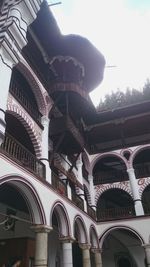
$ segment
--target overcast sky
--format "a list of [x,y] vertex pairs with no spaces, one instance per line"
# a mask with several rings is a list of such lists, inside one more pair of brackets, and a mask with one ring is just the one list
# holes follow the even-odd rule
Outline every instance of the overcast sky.
[[[103,54],[106,60],[106,65],[103,81],[99,87],[92,92],[91,97],[96,106],[99,102],[100,98],[113,90],[114,92],[118,88],[124,91],[127,87],[141,89],[147,78],[150,78],[150,0],[61,0],[62,4],[51,7],[62,33],[62,34],[76,33],[88,38]],[[48,2],[60,2],[58,0]],[[116,66],[111,68],[107,67],[108,66]]]

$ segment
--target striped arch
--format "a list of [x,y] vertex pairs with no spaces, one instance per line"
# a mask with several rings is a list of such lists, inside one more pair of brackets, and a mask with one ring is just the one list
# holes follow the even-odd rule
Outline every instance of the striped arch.
[[143,145],[136,148],[132,154],[130,160],[130,167],[133,167],[133,164],[134,160],[138,153],[139,153],[144,150],[149,149],[150,149],[150,145],[149,144],[147,145]]
[[144,241],[142,237],[135,229],[128,227],[124,225],[121,225],[117,226],[113,226],[106,229],[99,238],[99,245],[101,250],[104,242],[104,241],[108,235],[110,233],[114,230],[119,230],[123,229],[131,232],[135,234],[137,238],[141,241],[141,245],[144,245]]
[[38,107],[42,115],[48,115],[53,103],[52,99],[49,96],[47,92],[37,77],[34,72],[25,60],[20,60],[20,61],[16,66],[16,67],[22,74],[26,79],[30,85],[33,92],[38,105]]
[[88,244],[88,236],[86,226],[81,216],[79,215],[77,215],[74,219],[74,224],[73,222],[74,230],[74,236],[75,238],[76,229],[78,233],[77,234],[78,242],[81,244]]
[[139,179],[138,182],[143,180],[144,182],[140,187],[139,192],[141,199],[143,194],[143,193],[145,189],[149,186],[150,186],[150,179]]
[[25,201],[27,205],[29,211],[30,217],[32,224],[47,224],[46,222],[46,218],[44,208],[40,199],[40,197],[33,185],[25,178],[16,174],[12,174],[10,175],[9,175],[1,177],[0,182],[0,186],[4,184],[8,184],[11,185],[21,194]]
[[126,159],[121,155],[117,153],[113,152],[109,152],[109,153],[98,154],[98,155],[94,157],[95,158],[91,161],[89,173],[92,175],[93,173],[94,166],[95,166],[97,162],[103,158],[112,157],[118,158],[119,159],[123,161],[126,167],[128,167],[128,163]]
[[22,109],[15,105],[8,103],[7,108],[7,112],[13,115],[23,124],[27,131],[29,135],[31,140],[34,147],[35,153],[38,158],[39,156],[40,158],[42,149],[41,147],[41,143],[38,136],[37,135],[36,131],[34,130],[34,126],[33,124],[28,117],[28,116]]
[[118,184],[108,184],[105,186],[100,187],[97,192],[95,198],[95,202],[97,206],[97,203],[101,195],[105,192],[111,189],[119,189],[125,191],[127,193],[133,198],[132,192],[130,190],[125,184],[121,183],[116,183]]
[[94,249],[98,249],[99,247],[99,241],[96,229],[94,225],[91,225],[90,228],[89,234],[90,238],[91,248]]
[[89,205],[92,205],[91,200],[91,196],[89,190],[85,184],[84,185],[84,191],[86,195],[87,201]]
[[68,237],[69,239],[70,235],[71,231],[70,232],[71,227],[70,226],[70,222],[68,214],[66,209],[64,205],[60,201],[56,201],[53,206],[50,213],[50,225],[52,228],[52,217],[55,211],[55,213],[58,221],[59,229],[59,233],[60,237]]

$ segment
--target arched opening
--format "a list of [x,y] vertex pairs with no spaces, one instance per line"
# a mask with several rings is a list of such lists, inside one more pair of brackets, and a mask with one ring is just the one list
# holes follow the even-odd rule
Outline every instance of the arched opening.
[[142,197],[142,202],[144,210],[144,212],[146,215],[150,214],[150,185],[148,185],[143,192]]
[[97,218],[99,221],[106,220],[126,218],[131,217],[135,215],[134,207],[134,203],[133,200],[129,194],[123,190],[119,189],[110,189],[101,194],[101,195],[97,203]]
[[70,232],[69,228],[69,224],[67,215],[65,210],[61,203],[57,203],[52,210],[51,219],[51,225],[53,229],[49,234],[48,243],[49,252],[48,255],[48,265],[51,266],[61,266],[61,263],[63,260],[62,242],[68,237],[69,239],[69,232]]
[[125,229],[114,229],[116,230],[112,230],[105,236],[102,247],[102,259],[103,267],[113,266],[120,267],[136,267],[140,266],[141,267],[145,267],[145,255],[144,250],[142,246],[141,241],[137,235],[133,232],[131,230]]
[[74,242],[72,247],[73,249],[73,266],[76,267],[81,267],[83,266],[82,255],[82,245],[87,243],[87,239],[86,232],[84,225],[82,221],[78,216],[75,220],[74,227],[74,232],[75,242]]
[[133,161],[133,166],[135,170],[135,174],[137,179],[145,177],[150,177],[150,147],[148,148],[144,148],[144,149],[139,151],[136,155]]
[[112,183],[120,181],[126,181],[128,180],[128,176],[126,170],[126,166],[122,159],[118,158],[120,157],[111,156],[107,156],[107,157],[100,158],[95,165],[93,171],[93,175],[94,181],[93,179],[94,185]]
[[20,121],[20,120],[11,114],[10,113],[6,113],[5,120],[6,118],[6,130],[4,142],[2,145],[3,152],[6,153],[12,159],[18,163],[25,168],[41,177],[45,178],[45,167],[43,163],[36,158],[34,147],[30,137],[25,127]]
[[41,126],[41,114],[38,109],[38,107],[34,94],[28,82],[24,76],[19,72],[17,68],[14,68],[12,72],[12,75],[10,85],[10,92],[14,97],[23,107],[37,123]]
[[3,266],[3,264],[8,262],[9,258],[15,257],[17,256],[22,258],[22,265],[26,267],[33,263],[35,250],[35,234],[31,227],[32,223],[37,223],[41,224],[45,222],[41,219],[41,215],[39,205],[36,200],[35,196],[29,187],[21,182],[14,179],[12,181],[6,182],[0,185],[0,265]]
[[6,113],[5,119],[6,121],[6,134],[10,134],[8,135],[10,136],[23,146],[30,152],[35,155],[35,153],[34,148],[28,133],[26,129],[22,123],[15,117],[12,114]]
[[97,234],[95,229],[92,225],[90,228],[90,241],[91,247],[90,254],[91,262],[91,266],[94,267],[96,266],[95,257],[95,255],[94,250],[98,250],[99,246],[99,243]]

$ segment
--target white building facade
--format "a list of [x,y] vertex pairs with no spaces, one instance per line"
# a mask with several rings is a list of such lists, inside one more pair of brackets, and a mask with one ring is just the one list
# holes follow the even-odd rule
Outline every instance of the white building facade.
[[[62,54],[50,55],[57,47],[55,32],[57,28],[46,25],[54,43],[49,54],[42,43],[42,30],[42,14],[48,14],[48,23],[53,24],[53,17],[46,3],[41,0],[3,0],[0,7],[0,80],[1,84],[0,111],[0,248],[0,265],[4,264],[10,258],[14,256],[22,256],[22,266],[77,267],[110,267],[123,267],[128,266],[139,267],[150,266],[150,233],[149,229],[150,195],[150,144],[141,144],[134,146],[101,153],[89,153],[82,143],[82,135],[74,129],[70,120],[64,120],[62,125],[66,124],[65,135],[63,132],[58,138],[59,126],[64,118],[62,101],[63,102],[64,93],[57,95],[58,83],[58,76],[54,88],[52,83],[47,87],[50,77],[48,73],[48,81],[44,82],[48,69],[52,70],[54,76],[62,75],[61,64],[69,64],[66,68],[73,82],[72,67],[78,70],[75,78],[79,77],[89,77],[94,80],[94,74],[88,75],[90,68],[84,69],[84,64],[80,63],[80,56],[76,59],[76,52],[72,55],[66,55],[65,48]],[[75,92],[83,98],[87,98],[86,92],[80,90],[82,78],[77,85],[67,80],[66,86],[70,86],[68,91],[75,95],[73,100],[77,102]],[[81,121],[76,112],[76,107],[71,118],[76,122],[77,128],[87,128]],[[65,103],[71,103],[72,96],[69,92]],[[85,78],[83,87],[90,81]],[[59,91],[64,92],[62,82]],[[61,47],[66,47],[66,43],[61,43]],[[59,121],[55,130],[55,120]],[[63,78],[68,79],[67,75],[63,73]],[[37,57],[41,70],[36,62]],[[39,27],[39,34],[35,33]],[[66,105],[66,112],[70,107]],[[38,53],[32,54],[37,49]],[[79,109],[81,110],[82,102]]]

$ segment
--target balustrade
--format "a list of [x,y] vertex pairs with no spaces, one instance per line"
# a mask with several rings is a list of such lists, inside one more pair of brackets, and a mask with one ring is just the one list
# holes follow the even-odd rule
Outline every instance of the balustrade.
[[17,100],[26,110],[35,121],[41,126],[41,113],[39,112],[37,107],[31,101],[28,96],[25,92],[26,92],[25,88],[22,87],[17,80],[13,79],[12,80],[10,86],[10,92]]
[[67,196],[67,185],[57,176],[59,175],[56,175],[53,171],[52,174],[52,185],[54,188],[55,189],[61,194]]
[[102,184],[111,183],[123,181],[127,181],[128,180],[128,176],[126,171],[100,171],[102,172],[95,173],[94,176],[94,185]]
[[7,135],[6,133],[4,142],[1,147],[1,151],[4,153],[8,153],[6,154],[12,159],[16,161],[21,165],[30,171],[34,173],[40,177],[45,178],[45,165],[39,160],[29,151],[21,144],[14,138],[8,134]]
[[84,211],[84,204],[83,199],[79,196],[72,190],[72,202],[78,207],[82,210]]
[[89,216],[95,220],[96,220],[96,213],[94,209],[90,206],[87,204],[87,212]]
[[146,163],[148,164],[140,164],[136,166],[135,167],[135,174],[137,179],[141,178],[150,177],[150,164]]
[[130,206],[128,207],[122,207],[110,208],[106,209],[98,208],[97,213],[97,220],[100,221],[110,220],[113,219],[113,220],[118,219],[129,218],[135,216],[135,214],[134,207]]

